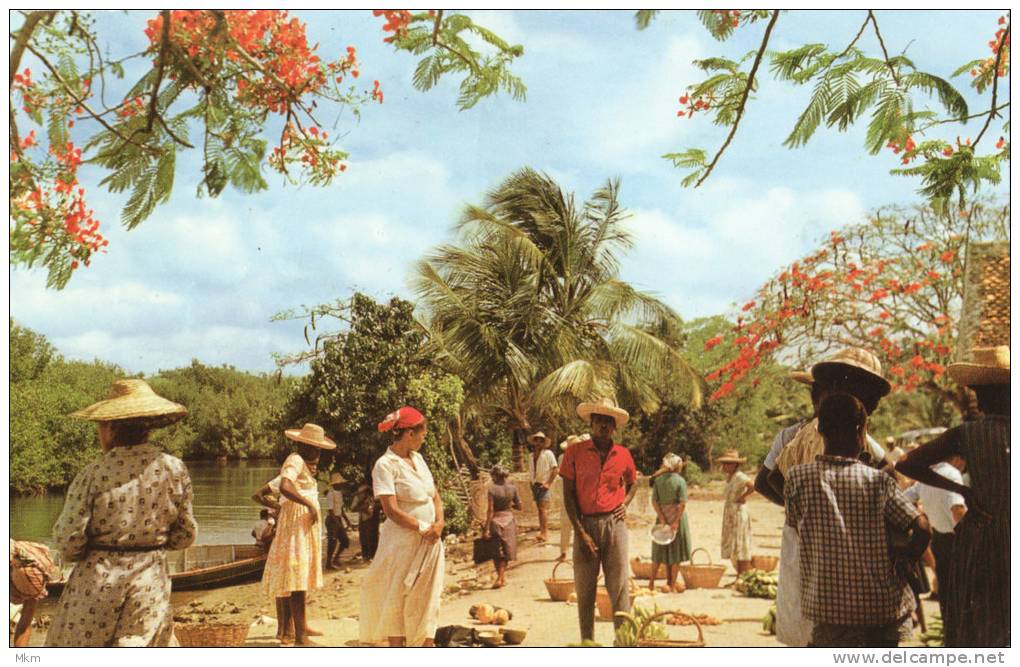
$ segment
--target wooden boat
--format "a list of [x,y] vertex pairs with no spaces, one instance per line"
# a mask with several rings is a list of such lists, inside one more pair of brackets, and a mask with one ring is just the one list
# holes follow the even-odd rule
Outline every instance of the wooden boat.
[[[261,578],[266,562],[267,554],[263,549],[255,545],[200,545],[181,550],[168,552],[167,557],[173,591],[207,590],[257,581]],[[48,583],[47,587],[50,597],[59,597],[66,583],[66,579]]]

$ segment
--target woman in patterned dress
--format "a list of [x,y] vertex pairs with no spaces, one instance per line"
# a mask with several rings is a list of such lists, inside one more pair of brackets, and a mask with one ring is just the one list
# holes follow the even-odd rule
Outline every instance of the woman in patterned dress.
[[[971,362],[949,364],[946,372],[958,383],[970,387],[976,394],[980,417],[963,423],[909,453],[896,466],[897,471],[922,483],[961,494],[968,510],[955,528],[944,620],[945,647],[1008,647],[1011,641],[1010,530],[1010,374],[1009,347],[1000,346],[993,348],[974,348]],[[971,486],[963,486],[936,473],[930,466],[958,455],[965,460]]]
[[149,430],[180,420],[188,411],[182,406],[159,397],[142,379],[115,380],[109,398],[77,412],[71,416],[97,422],[103,456],[86,466],[75,478],[67,492],[64,507],[54,527],[52,536],[65,561],[76,563],[63,592],[45,642],[47,646],[83,647],[174,646],[170,577],[164,552],[186,548],[194,542],[198,528],[192,512],[192,483],[183,462],[148,443]]
[[665,546],[652,542],[651,559],[654,564],[649,581],[649,589],[655,590],[655,576],[661,563],[666,565],[666,584],[664,592],[684,592],[685,586],[682,580],[678,584],[676,578],[679,571],[679,564],[690,560],[692,554],[691,547],[691,539],[686,512],[687,496],[687,484],[681,474],[684,466],[683,458],[673,453],[669,453],[663,458],[661,468],[652,475],[652,504],[657,516],[657,523],[671,526],[675,534],[674,540]]
[[746,461],[736,450],[730,450],[716,460],[728,477],[725,495],[722,530],[721,551],[721,558],[731,560],[738,574],[750,569],[751,561],[751,520],[746,507],[746,498],[754,492],[753,481],[739,469],[740,464]]
[[[280,598],[289,598],[289,612],[295,629],[294,642],[297,646],[315,646],[308,637],[310,633],[306,623],[306,593],[322,587],[322,538],[316,477],[317,465],[321,451],[335,449],[335,443],[325,436],[322,427],[307,422],[301,429],[284,430],[285,436],[298,443],[298,450],[287,457],[281,469],[280,495],[281,499],[276,534],[270,547],[262,581],[263,591],[276,601]],[[281,644],[289,644],[289,636],[282,635]]]
[[393,432],[393,443],[376,462],[373,469],[373,493],[381,503],[387,519],[380,529],[378,550],[361,584],[360,642],[374,645],[386,640],[390,646],[434,646],[445,567],[444,545],[441,539],[444,523],[442,502],[431,473],[423,458],[417,451],[423,444],[427,426],[424,416],[412,407],[405,406],[387,416],[378,426],[379,430]]

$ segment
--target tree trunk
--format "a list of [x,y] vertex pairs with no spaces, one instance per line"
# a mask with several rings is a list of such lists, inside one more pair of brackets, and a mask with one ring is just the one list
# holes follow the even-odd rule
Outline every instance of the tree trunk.
[[468,466],[472,479],[478,479],[479,470],[476,457],[469,444],[464,438],[463,424],[461,415],[459,413],[454,420],[448,426],[449,433],[451,438],[451,445],[458,459]]
[[512,432],[512,463],[514,471],[518,472],[522,472],[526,470],[525,461],[525,457],[528,451],[527,432],[524,428],[516,427]]

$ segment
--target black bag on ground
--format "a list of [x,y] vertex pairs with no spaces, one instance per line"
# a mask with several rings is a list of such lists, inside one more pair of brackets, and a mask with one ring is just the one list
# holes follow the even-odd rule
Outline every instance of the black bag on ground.
[[483,563],[494,559],[500,557],[501,553],[501,545],[498,537],[492,536],[488,538],[476,538],[473,542],[473,560],[475,564]]

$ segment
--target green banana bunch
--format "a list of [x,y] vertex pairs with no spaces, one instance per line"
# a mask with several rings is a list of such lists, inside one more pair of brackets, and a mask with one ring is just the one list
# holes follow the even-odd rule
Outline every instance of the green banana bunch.
[[772,605],[762,620],[762,625],[763,631],[771,635],[776,635],[776,619],[777,609],[776,605]]
[[[650,608],[639,606],[634,606],[631,613],[617,611],[614,615],[623,619],[624,623],[616,630],[614,643],[615,647],[636,647],[639,629],[644,622],[659,612],[657,605]],[[650,639],[666,639],[668,635],[665,626],[659,623],[652,623],[646,631],[645,638]]]
[[749,597],[753,597],[769,599],[776,599],[778,587],[778,573],[774,572],[766,572],[752,569],[745,572],[738,577],[735,587],[738,591]]

